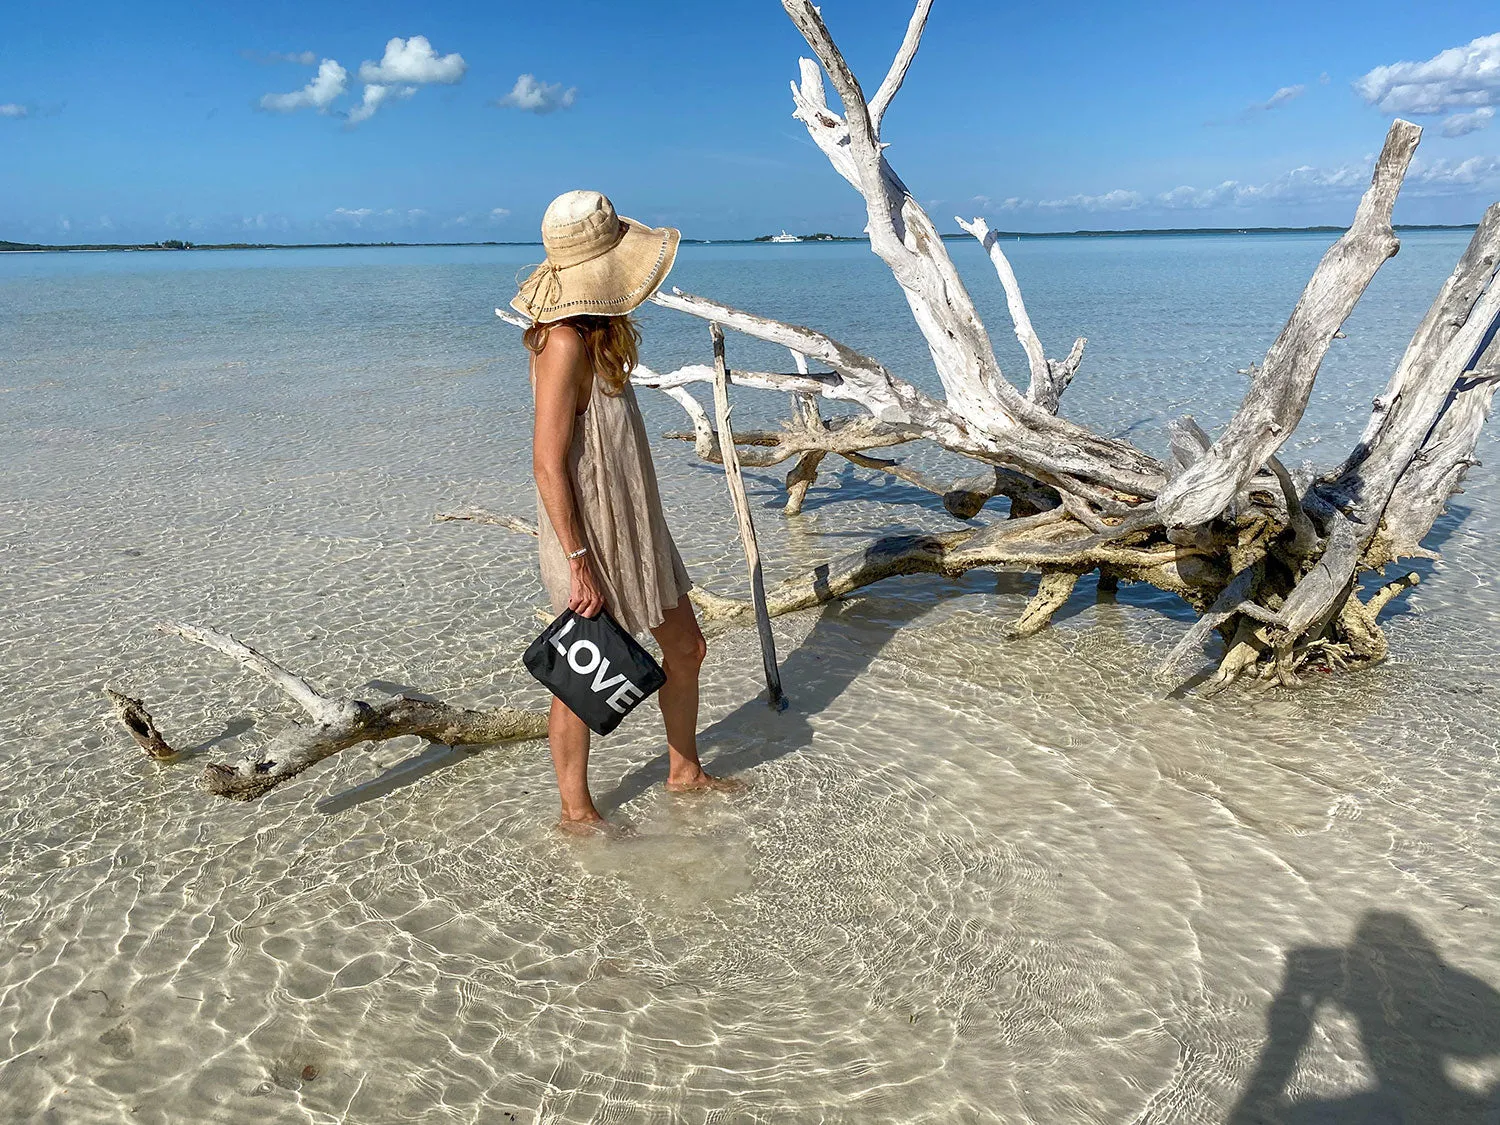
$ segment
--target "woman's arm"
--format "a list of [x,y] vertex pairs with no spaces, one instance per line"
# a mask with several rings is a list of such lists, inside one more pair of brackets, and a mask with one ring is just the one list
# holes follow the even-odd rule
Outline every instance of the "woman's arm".
[[[573,330],[561,326],[549,332],[542,351],[534,360],[535,419],[533,441],[533,472],[545,510],[565,553],[570,555],[587,545],[578,515],[567,465],[579,400],[592,392],[592,375],[581,340]],[[569,607],[586,618],[596,616],[604,607],[604,598],[587,553],[569,560],[571,575]]]

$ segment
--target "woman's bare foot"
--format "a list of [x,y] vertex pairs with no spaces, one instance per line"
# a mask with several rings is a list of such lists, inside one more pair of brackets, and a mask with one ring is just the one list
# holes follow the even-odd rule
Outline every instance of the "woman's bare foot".
[[667,792],[675,794],[685,794],[711,792],[734,794],[745,792],[749,787],[746,781],[736,777],[716,777],[705,772],[700,768],[695,775],[673,778],[669,777],[665,784]]
[[564,809],[557,825],[558,830],[571,836],[586,837],[601,834],[608,830],[609,824],[593,807],[591,801],[586,807],[573,810]]
[[615,839],[629,838],[636,834],[634,827],[626,823],[615,823],[598,816],[590,818],[574,819],[562,818],[555,827],[561,834],[580,839],[598,838]]

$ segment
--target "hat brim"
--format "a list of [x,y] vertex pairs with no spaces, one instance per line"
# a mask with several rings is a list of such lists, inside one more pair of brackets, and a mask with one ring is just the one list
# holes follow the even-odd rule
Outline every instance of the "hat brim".
[[555,270],[557,286],[531,285],[546,266],[540,267],[528,277],[510,303],[512,308],[538,323],[548,323],[579,315],[619,316],[628,314],[651,297],[663,282],[673,266],[680,241],[680,231],[669,227],[651,228],[622,216],[623,234],[613,247],[590,260]]

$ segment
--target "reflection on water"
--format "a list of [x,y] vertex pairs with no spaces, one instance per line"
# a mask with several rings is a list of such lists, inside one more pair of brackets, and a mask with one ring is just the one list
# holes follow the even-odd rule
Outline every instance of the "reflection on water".
[[[767,709],[753,631],[717,637],[705,671],[705,758],[755,782],[735,801],[674,801],[659,787],[661,738],[649,707],[597,751],[596,790],[635,838],[574,847],[549,833],[555,801],[544,747],[447,750],[412,740],[348,751],[252,806],[210,801],[193,784],[202,760],[242,752],[296,719],[284,700],[215,657],[153,632],[162,617],[210,623],[256,644],[331,692],[373,698],[415,690],[466,705],[543,701],[518,663],[542,600],[529,540],[493,528],[431,523],[433,512],[472,503],[523,513],[529,505],[525,380],[516,336],[491,315],[529,249],[471,249],[0,258],[0,591],[8,639],[0,663],[0,1119],[54,1123],[643,1121],[1176,1122],[1349,1119],[1487,1120],[1500,1079],[1497,818],[1497,477],[1482,469],[1439,528],[1444,554],[1392,619],[1393,661],[1368,675],[1209,701],[1163,697],[1150,672],[1187,623],[1182,604],[1139,586],[1102,594],[1086,579],[1047,633],[1019,643],[1003,635],[1036,581],[1013,573],[895,579],[843,604],[776,623],[790,710]],[[1045,341],[1092,340],[1064,411],[1155,444],[1166,416],[1224,419],[1327,241],[1303,237],[1020,243],[1013,258]],[[675,278],[685,288],[827,327],[918,379],[929,364],[887,273],[862,247],[685,248]],[[1289,463],[1346,449],[1465,235],[1408,235],[1333,351]],[[934,498],[850,468],[822,480],[801,518],[783,519],[777,469],[748,476],[771,582],[885,529],[949,527]],[[668,512],[695,578],[728,595],[745,584],[720,470],[694,465],[683,443],[657,445]],[[147,762],[114,725],[97,689],[104,681],[145,698],[169,738],[195,755],[176,767]],[[1025,370],[978,247],[954,245],[1010,369]],[[704,359],[706,331],[653,310],[646,354],[660,364]],[[682,425],[675,403],[642,397],[653,432]],[[736,417],[768,420],[784,406],[777,396],[743,396]],[[780,367],[786,358],[733,339],[731,356]],[[954,467],[939,453],[911,451],[932,472]]]

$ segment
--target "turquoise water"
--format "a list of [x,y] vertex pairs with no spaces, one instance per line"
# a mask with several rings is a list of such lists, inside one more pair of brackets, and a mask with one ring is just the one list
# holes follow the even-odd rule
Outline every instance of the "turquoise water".
[[[1217,1122],[1274,1075],[1275,1120],[1496,1121],[1500,1067],[1496,723],[1500,484],[1481,467],[1433,535],[1445,554],[1389,619],[1394,658],[1379,670],[1290,693],[1242,693],[1212,701],[1165,696],[1150,672],[1191,619],[1179,602],[1131,586],[1104,598],[1086,581],[1049,631],[1024,642],[1003,635],[1035,585],[1021,574],[892,580],[838,606],[776,623],[791,708],[776,716],[758,702],[754,637],[717,637],[706,672],[704,756],[754,782],[742,801],[669,801],[658,786],[660,736],[648,709],[595,750],[595,792],[635,839],[579,846],[556,839],[546,748],[532,744],[471,754],[405,742],[348,751],[250,807],[213,801],[195,785],[203,761],[246,751],[296,718],[283,701],[221,660],[152,630],[164,618],[233,631],[331,692],[373,699],[411,688],[466,705],[544,702],[517,662],[542,600],[528,538],[431,517],[468,503],[529,514],[528,397],[517,333],[493,317],[536,248],[470,248],[0,256],[0,598],[8,633],[0,679],[0,1118],[52,1122],[924,1121]],[[1211,430],[1227,418],[1329,240],[1325,235],[1030,240],[1006,245],[1049,355],[1091,340],[1064,413],[1157,450],[1166,420],[1190,412]],[[863,245],[685,246],[672,282],[745,308],[818,326],[936,390],[900,292]],[[1409,232],[1331,351],[1288,464],[1335,462],[1353,442],[1404,344],[1468,236]],[[820,562],[883,529],[952,526],[933,497],[847,466],[827,473],[797,519],[780,515],[779,469],[748,474],[770,581]],[[745,585],[720,471],[666,440],[656,450],[671,523],[696,580],[730,595]],[[189,760],[165,767],[143,759],[106,713],[102,683],[142,696]],[[997,284],[975,245],[952,244],[1012,379],[1025,369]],[[659,370],[707,358],[706,325],[651,308],[644,359]],[[781,368],[786,356],[731,336],[730,363]],[[683,426],[674,402],[641,395],[654,434]],[[778,418],[778,395],[739,395],[736,420]],[[1296,1034],[1266,1022],[1276,996],[1310,1017]],[[917,464],[958,467],[946,454],[912,451]]]

